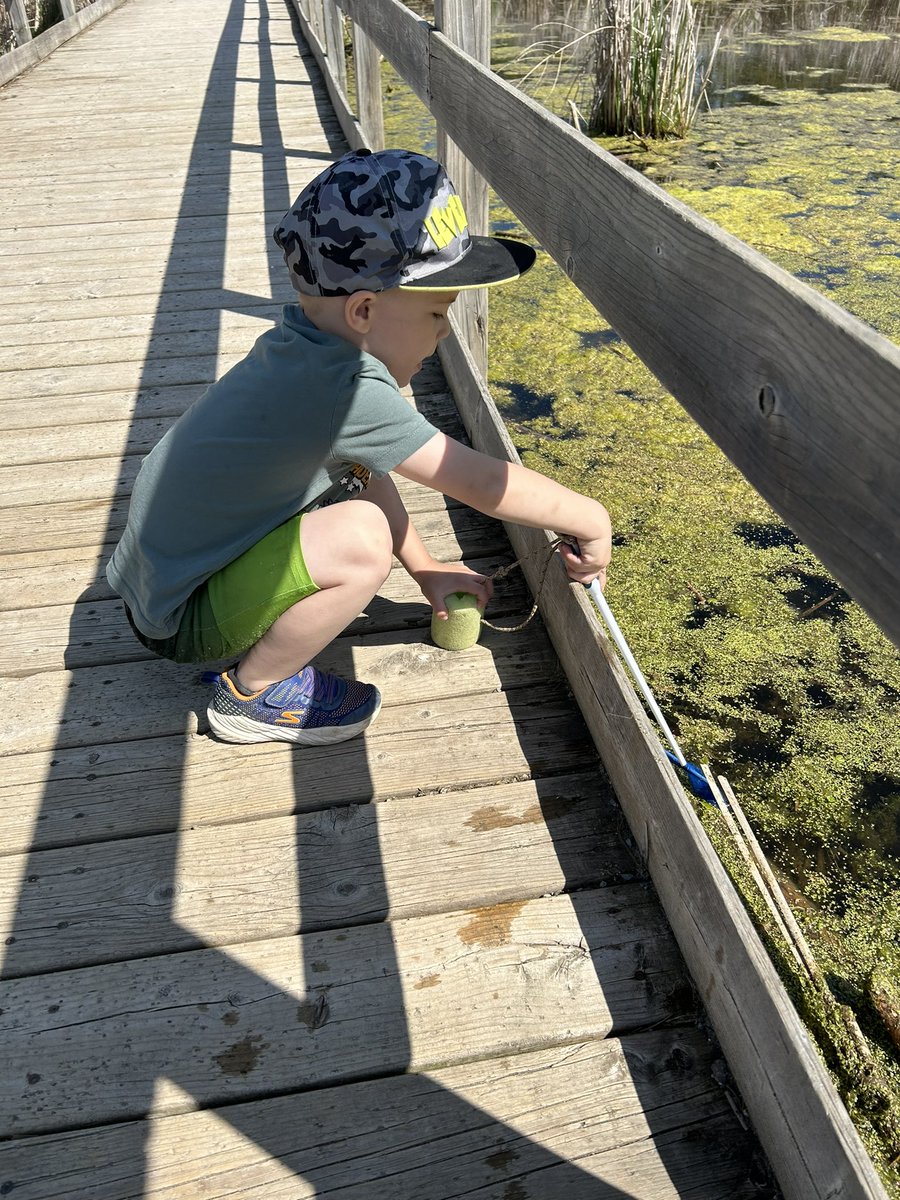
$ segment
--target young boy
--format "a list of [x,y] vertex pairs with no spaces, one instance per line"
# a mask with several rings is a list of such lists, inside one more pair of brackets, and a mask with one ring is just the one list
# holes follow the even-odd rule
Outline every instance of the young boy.
[[469,236],[460,200],[440,164],[416,153],[390,150],[347,154],[309,184],[275,230],[300,302],[285,306],[281,324],[259,338],[252,350],[181,417],[146,458],[134,488],[126,530],[107,567],[109,582],[123,599],[134,632],[145,647],[181,663],[236,657],[237,665],[218,676],[208,711],[212,732],[228,742],[284,740],[307,744],[343,741],[359,733],[376,717],[382,700],[375,686],[323,674],[310,661],[366,607],[398,558],[440,618],[446,618],[445,597],[456,590],[472,593],[482,608],[491,597],[491,582],[460,563],[439,563],[429,555],[405,511],[389,471],[429,486],[491,516],[564,533],[580,550],[560,549],[569,577],[584,584],[604,575],[610,554],[610,524],[605,508],[528,469],[491,458],[448,438],[412,409],[400,392],[449,332],[447,311],[460,291],[516,279],[533,264],[536,252],[521,241]]

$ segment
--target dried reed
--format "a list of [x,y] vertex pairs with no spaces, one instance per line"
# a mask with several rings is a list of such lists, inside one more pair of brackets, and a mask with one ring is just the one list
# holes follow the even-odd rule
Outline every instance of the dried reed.
[[700,71],[697,44],[697,27],[691,0],[594,0],[594,98],[590,113],[591,130],[609,134],[636,134],[642,137],[684,137],[703,102],[719,40],[718,35],[704,71]]

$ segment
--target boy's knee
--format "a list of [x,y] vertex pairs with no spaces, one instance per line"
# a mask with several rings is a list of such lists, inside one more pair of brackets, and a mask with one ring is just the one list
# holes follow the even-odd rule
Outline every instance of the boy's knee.
[[382,509],[376,504],[362,500],[350,502],[347,507],[353,514],[352,557],[357,560],[357,566],[372,571],[374,575],[380,576],[379,582],[383,581],[391,570],[393,555],[393,538],[388,520]]

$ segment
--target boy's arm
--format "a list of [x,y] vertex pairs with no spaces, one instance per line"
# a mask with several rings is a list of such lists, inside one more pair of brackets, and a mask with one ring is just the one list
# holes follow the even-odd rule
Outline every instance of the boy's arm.
[[406,570],[418,584],[437,615],[444,618],[448,615],[444,597],[456,591],[466,591],[476,596],[479,606],[484,608],[492,596],[493,587],[490,581],[472,571],[462,563],[442,563],[434,560],[425,547],[407,512],[391,476],[385,476],[371,483],[358,499],[376,503],[386,515],[391,529],[394,553]]
[[561,555],[571,579],[588,584],[598,577],[603,584],[611,552],[611,528],[607,511],[599,502],[581,495],[530,469],[482,454],[440,433],[396,467],[397,473],[437,490],[491,516],[530,527],[550,529],[578,544],[578,555],[563,545]]

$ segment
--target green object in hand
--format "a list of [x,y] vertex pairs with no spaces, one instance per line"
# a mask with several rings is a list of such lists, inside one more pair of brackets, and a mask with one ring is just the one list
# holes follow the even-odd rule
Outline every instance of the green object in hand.
[[481,622],[481,611],[478,607],[476,597],[470,593],[456,592],[444,597],[449,615],[446,620],[439,619],[436,614],[432,616],[431,629],[431,636],[436,645],[446,650],[461,650],[472,646],[477,643],[480,634]]

